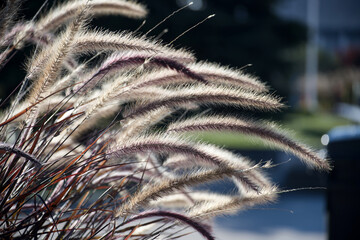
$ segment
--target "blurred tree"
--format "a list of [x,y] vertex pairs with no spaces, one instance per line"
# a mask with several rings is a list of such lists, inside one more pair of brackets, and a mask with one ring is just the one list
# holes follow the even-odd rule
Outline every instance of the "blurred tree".
[[[169,31],[161,37],[165,42],[170,42],[177,36],[209,15],[215,13],[216,17],[207,21],[191,31],[187,33],[174,43],[175,46],[193,49],[199,59],[207,59],[212,62],[220,62],[235,67],[241,67],[251,63],[253,66],[245,70],[258,76],[264,81],[269,82],[269,85],[281,95],[287,98],[289,91],[289,81],[294,62],[284,56],[284,52],[304,42],[306,38],[306,30],[304,26],[298,23],[280,19],[276,14],[274,8],[277,2],[276,0],[194,0],[193,10],[189,8],[177,14],[165,22],[149,34],[149,36],[158,36],[165,28]],[[191,1],[183,0],[149,0],[144,2],[150,10],[146,23],[139,31],[145,33],[164,18],[180,7]],[[31,47],[17,54],[1,72],[1,88],[0,97],[4,97],[21,80],[24,73],[20,70],[24,67],[18,65],[18,59],[28,55]],[[94,20],[91,25],[104,27],[113,30],[134,30],[138,28],[142,21],[131,20],[120,17],[102,17]],[[26,1],[20,14],[25,19],[31,19],[44,1]],[[55,2],[50,0],[46,7],[50,7]]]
[[[186,10],[178,14],[166,23],[153,32],[153,34],[161,32],[164,28],[168,28],[169,32],[163,36],[164,41],[169,42],[184,31],[204,18],[209,15],[215,13],[216,17],[204,23],[185,35],[175,43],[176,45],[187,46],[195,50],[199,59],[206,59],[212,61],[239,67],[249,64],[254,65],[246,70],[260,77],[263,81],[267,81],[271,87],[283,96],[287,97],[289,92],[289,79],[292,74],[294,62],[290,59],[284,57],[284,52],[305,42],[306,38],[306,27],[298,23],[282,19],[277,16],[274,9],[277,1],[273,0],[224,0],[220,1],[210,0],[201,0],[202,7],[197,11]],[[155,1],[149,2],[150,15],[148,25],[153,26],[158,20],[153,21],[157,18],[161,19],[165,17],[172,11],[178,7],[185,5],[187,1],[176,0],[178,1]]]

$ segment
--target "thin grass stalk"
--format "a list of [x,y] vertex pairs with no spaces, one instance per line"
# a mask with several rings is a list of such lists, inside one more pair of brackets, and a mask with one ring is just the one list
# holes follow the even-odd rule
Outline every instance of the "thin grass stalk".
[[251,93],[242,91],[238,89],[207,86],[208,87],[194,86],[190,88],[179,88],[178,91],[169,91],[169,93],[162,97],[155,98],[151,101],[145,102],[141,102],[138,107],[130,111],[125,117],[128,118],[133,118],[144,114],[150,111],[163,107],[180,107],[190,103],[200,104],[231,105],[238,106],[247,109],[255,109],[271,111],[277,110],[283,107],[279,100],[271,96]]
[[124,224],[127,224],[136,220],[138,220],[150,217],[162,217],[174,219],[178,220],[190,226],[196,230],[207,239],[209,240],[213,240],[215,239],[211,234],[204,226],[198,222],[191,219],[184,215],[178,213],[166,211],[148,211],[150,212],[145,212],[135,216],[126,221]]
[[85,7],[90,9],[89,13],[94,16],[101,15],[124,15],[128,17],[135,18],[142,18],[146,16],[147,12],[146,8],[142,5],[137,3],[127,1],[117,0],[79,0],[77,1],[70,1],[60,5],[52,9],[51,12],[46,15],[37,22],[37,27],[42,31],[54,31],[62,25],[76,18],[77,12]]
[[203,131],[222,131],[237,132],[257,137],[268,144],[276,146],[280,149],[290,152],[297,156],[307,164],[321,170],[330,170],[331,168],[329,164],[326,160],[321,158],[315,153],[307,147],[291,139],[282,133],[273,125],[259,122],[233,118],[231,117],[219,117],[216,116],[212,117],[207,117],[195,119],[191,119],[181,122],[170,124],[168,131],[171,132],[180,132]]

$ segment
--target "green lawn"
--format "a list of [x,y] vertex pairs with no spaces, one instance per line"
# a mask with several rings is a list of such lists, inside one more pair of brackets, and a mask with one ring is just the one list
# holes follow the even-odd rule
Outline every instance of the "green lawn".
[[[285,114],[282,120],[279,120],[278,124],[281,124],[282,128],[286,130],[296,139],[316,149],[318,149],[322,147],[320,140],[321,136],[326,133],[335,126],[346,125],[351,124],[351,121],[336,116],[328,113],[318,113],[314,114],[302,113],[296,112],[298,113],[291,113]],[[220,133],[218,132],[206,132],[202,133],[197,133],[192,135],[191,137],[202,140],[202,141],[222,146],[227,148],[242,149],[264,149],[268,147],[257,139],[240,134],[227,132]]]

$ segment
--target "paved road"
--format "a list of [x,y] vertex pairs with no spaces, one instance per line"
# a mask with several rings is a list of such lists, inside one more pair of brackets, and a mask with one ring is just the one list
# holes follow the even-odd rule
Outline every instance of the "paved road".
[[[326,211],[325,198],[324,194],[288,193],[281,195],[278,203],[240,213],[234,216],[220,217],[215,222],[214,235],[219,239],[223,239],[270,240],[289,240],[326,240]],[[192,234],[184,239],[191,240],[204,239],[196,234]]]

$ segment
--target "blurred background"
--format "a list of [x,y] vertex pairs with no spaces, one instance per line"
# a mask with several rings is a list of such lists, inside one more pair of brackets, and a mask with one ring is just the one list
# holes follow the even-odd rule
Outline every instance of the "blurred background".
[[[185,31],[212,14],[216,15],[185,34],[172,44],[176,47],[185,47],[193,51],[199,59],[239,68],[257,76],[269,86],[272,92],[282,97],[284,103],[289,107],[282,112],[274,114],[262,114],[234,109],[215,108],[214,111],[267,119],[281,123],[284,128],[292,131],[295,138],[315,148],[323,155],[327,155],[332,159],[334,168],[331,174],[315,172],[308,169],[292,156],[268,148],[254,139],[231,133],[216,134],[212,133],[200,134],[196,136],[205,141],[221,145],[256,161],[272,160],[280,165],[269,171],[269,175],[283,189],[315,187],[326,187],[328,190],[308,189],[281,194],[278,203],[240,213],[235,216],[216,219],[216,228],[217,236],[222,239],[352,239],[358,224],[360,181],[356,171],[360,169],[358,161],[360,142],[360,131],[358,126],[360,119],[360,0],[159,0],[143,0],[150,12],[145,24],[137,32],[145,33],[174,11],[192,2],[191,6],[176,14],[151,32],[148,36],[159,37],[167,44]],[[29,46],[14,56],[9,63],[0,73],[0,98],[4,99],[25,76],[23,59],[30,55],[33,49]],[[119,17],[100,17],[93,20],[89,25],[114,30],[136,30],[143,22]],[[19,16],[31,20],[44,1],[25,1]],[[211,186],[217,191],[231,191],[232,187],[225,182]],[[55,1],[49,1],[46,8],[52,6]]]

